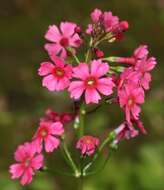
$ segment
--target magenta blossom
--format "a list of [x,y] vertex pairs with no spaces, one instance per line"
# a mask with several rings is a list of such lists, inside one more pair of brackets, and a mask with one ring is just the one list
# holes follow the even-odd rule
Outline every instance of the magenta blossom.
[[111,38],[115,38],[119,40],[122,39],[123,35],[123,32],[127,30],[129,27],[129,25],[127,21],[119,21],[119,18],[117,16],[113,16],[112,12],[111,11],[107,12],[102,12],[101,10],[97,9],[95,9],[91,14],[91,16],[92,24],[89,24],[87,28],[86,33],[89,34],[97,36],[102,34],[103,33],[110,33]]
[[133,118],[137,120],[140,112],[141,110],[139,106],[139,105],[144,103],[144,93],[143,89],[139,87],[137,88],[132,85],[126,85],[124,89],[120,90],[119,93],[118,92],[120,106],[124,109],[126,115],[126,119],[129,123],[131,122],[131,118]]
[[33,145],[36,149],[39,154],[42,151],[43,147],[43,143],[44,141],[45,151],[48,152],[53,152],[55,148],[56,149],[57,149],[60,143],[60,141],[59,137],[64,133],[64,129],[62,124],[59,122],[52,123],[52,122],[41,121],[40,124],[40,125],[35,134],[33,138],[33,142],[32,143]]
[[73,70],[73,77],[80,79],[78,80],[72,81],[70,84],[69,89],[68,89],[70,93],[72,98],[77,99],[79,99],[82,95],[85,90],[85,100],[86,104],[93,103],[98,103],[101,98],[99,92],[104,95],[108,96],[108,95],[112,94],[113,90],[114,84],[111,77],[104,77],[104,75],[108,73],[109,69],[109,67],[107,63],[104,63],[100,60],[94,60],[90,62],[91,67],[89,69],[89,65],[85,63],[80,63],[79,66],[75,67]]
[[77,26],[75,23],[69,22],[61,22],[60,27],[60,31],[56,25],[53,25],[49,26],[48,30],[45,35],[45,38],[51,42],[52,43],[46,43],[45,45],[45,49],[48,51],[49,55],[59,55],[64,58],[67,56],[67,49],[65,48],[71,47],[76,48],[80,46],[82,42],[82,41],[79,36],[79,35],[76,31]]
[[46,110],[45,115],[45,116],[40,119],[42,121],[53,122],[51,123],[56,122],[61,122],[62,124],[66,124],[70,122],[74,119],[75,116],[73,114],[69,113],[64,113],[66,112],[60,113],[58,113],[49,108],[49,109]]
[[18,147],[15,153],[15,159],[17,162],[16,164],[12,164],[10,167],[9,171],[12,175],[12,179],[21,178],[20,182],[22,185],[29,184],[32,180],[32,178],[35,173],[35,171],[39,170],[42,166],[43,168],[43,161],[44,159],[42,154],[37,154],[35,147],[31,144],[29,143],[25,143],[25,144],[18,146]]
[[129,123],[127,122],[123,122],[125,123],[122,123],[119,127],[114,130],[116,135],[116,138],[113,143],[116,144],[120,142],[120,141],[124,139],[128,140],[137,136],[138,136],[139,132]]
[[155,58],[154,57],[150,57],[150,58],[143,60],[137,61],[135,66],[134,68],[136,72],[140,74],[140,78],[139,81],[141,86],[146,90],[150,89],[149,88],[149,84],[151,80],[151,74],[149,72],[154,68],[157,63]]
[[110,11],[108,12],[104,12],[103,17],[103,21],[104,27],[106,32],[109,32],[113,30],[113,28],[119,24],[119,18],[117,16],[113,16],[112,12]]
[[102,11],[101,10],[96,8],[91,14],[91,18],[94,23],[95,23],[99,22],[102,15]]
[[130,84],[131,85],[138,87],[139,83],[140,74],[135,71],[134,70],[132,67],[129,67],[125,69],[124,70],[120,75],[118,83],[118,90],[119,90],[125,87],[125,86]]
[[100,143],[98,138],[96,138],[92,136],[83,136],[83,137],[79,139],[76,145],[76,148],[81,150],[81,154],[84,155],[92,156],[90,155],[94,154],[96,148],[99,144]]
[[141,60],[146,58],[149,52],[148,50],[148,46],[146,45],[141,45],[135,49],[133,55],[133,57],[137,60]]
[[62,90],[68,87],[70,83],[70,79],[72,76],[72,66],[70,65],[65,64],[63,60],[58,57],[54,55],[50,57],[54,63],[54,64],[50,62],[43,62],[38,70],[38,74],[41,76],[43,76],[42,84],[43,86],[48,88],[48,90],[53,91],[57,91]]

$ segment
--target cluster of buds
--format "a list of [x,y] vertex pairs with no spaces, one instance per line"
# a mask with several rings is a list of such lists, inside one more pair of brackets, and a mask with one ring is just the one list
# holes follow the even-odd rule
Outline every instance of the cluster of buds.
[[[103,152],[104,147],[108,147],[110,156],[110,151],[116,148],[121,140],[134,138],[139,135],[139,132],[146,134],[146,131],[139,117],[141,110],[141,106],[144,102],[145,96],[145,91],[149,89],[150,85],[151,77],[150,71],[156,66],[156,59],[153,57],[149,57],[149,54],[147,45],[141,45],[135,49],[133,55],[128,57],[113,57],[105,56],[104,52],[99,47],[102,42],[112,43],[116,40],[121,40],[125,31],[129,28],[128,21],[119,21],[118,16],[113,16],[112,12],[103,12],[96,8],[91,14],[91,22],[84,33],[77,24],[70,22],[61,22],[60,27],[53,25],[49,26],[44,38],[49,41],[44,46],[49,56],[50,60],[42,62],[38,70],[38,74],[42,79],[42,86],[46,88],[50,91],[60,91],[67,90],[71,99],[74,101],[75,109],[70,113],[59,113],[55,112],[51,109],[47,109],[44,116],[40,118],[39,125],[30,142],[26,142],[18,147],[15,153],[15,159],[18,163],[10,165],[10,172],[12,175],[12,179],[19,178],[22,185],[29,184],[32,180],[33,176],[37,170],[44,171],[49,171],[44,165],[44,154],[53,152],[60,147],[64,153],[64,157],[71,168],[72,172],[67,174],[77,177],[90,175],[91,166]],[[124,121],[122,121],[119,127],[109,132],[106,138],[101,140],[98,138],[86,133],[85,117],[88,113],[96,111],[96,109],[91,110],[88,105],[97,104],[97,108],[105,104],[109,104],[113,103],[117,106],[121,107],[125,115]],[[76,144],[74,147],[80,151],[79,161],[88,157],[90,163],[78,164],[74,161],[65,141],[67,137],[67,131],[65,127],[68,123],[72,123],[75,132]],[[77,54],[77,50],[82,44],[87,46],[87,50],[83,60],[79,60]],[[88,37],[90,42],[88,47],[87,44]]]

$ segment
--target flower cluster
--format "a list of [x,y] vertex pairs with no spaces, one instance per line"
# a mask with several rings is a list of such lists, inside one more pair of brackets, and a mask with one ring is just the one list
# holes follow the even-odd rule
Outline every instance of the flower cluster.
[[[91,14],[91,22],[84,32],[77,24],[70,22],[61,22],[59,29],[56,25],[50,25],[45,35],[45,39],[49,41],[44,47],[48,54],[50,60],[42,62],[38,70],[38,75],[42,77],[42,86],[46,88],[50,91],[68,91],[69,97],[73,100],[75,109],[70,113],[68,112],[58,113],[49,108],[46,111],[44,116],[40,118],[39,125],[31,141],[19,146],[15,153],[15,159],[17,163],[10,166],[10,172],[12,175],[12,179],[19,178],[22,185],[30,183],[35,172],[43,167],[43,152],[52,153],[61,146],[67,160],[74,173],[73,176],[77,177],[87,175],[87,171],[99,156],[106,145],[112,149],[123,139],[130,139],[139,135],[139,130],[146,135],[146,130],[141,121],[139,115],[141,111],[141,106],[145,100],[145,92],[150,88],[151,76],[150,71],[153,70],[156,64],[156,58],[149,56],[148,45],[141,45],[133,51],[132,56],[126,57],[122,57],[106,56],[101,49],[101,42],[111,43],[117,40],[121,40],[129,26],[127,21],[121,21],[117,16],[113,16],[112,12],[103,12],[96,8]],[[86,133],[84,123],[85,115],[96,110],[90,110],[90,104],[97,104],[97,108],[105,104],[109,104],[113,103],[121,108],[125,114],[125,118],[117,128],[110,132],[101,144],[98,138]],[[78,168],[71,155],[66,145],[65,140],[67,136],[65,126],[72,121],[75,132],[76,144],[74,147],[79,150],[82,158],[90,157],[91,161],[82,168]],[[87,45],[87,50],[83,60],[79,60],[78,55],[78,48],[82,45]],[[89,47],[88,45],[89,38]]]

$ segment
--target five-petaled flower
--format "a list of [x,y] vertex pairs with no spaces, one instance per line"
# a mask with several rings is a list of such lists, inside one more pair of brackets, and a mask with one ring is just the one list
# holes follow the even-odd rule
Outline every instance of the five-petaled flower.
[[76,31],[77,26],[75,23],[69,22],[61,22],[60,27],[60,31],[56,25],[53,25],[49,26],[48,30],[45,35],[45,38],[52,43],[47,43],[45,44],[45,48],[48,52],[49,55],[59,55],[64,58],[68,57],[67,56],[67,48],[70,47],[76,48],[80,46],[82,42],[82,41],[79,35]]
[[21,178],[20,181],[20,182],[22,185],[29,184],[32,180],[32,178],[36,171],[40,169],[43,165],[43,161],[44,159],[42,154],[38,154],[36,151],[35,147],[30,143],[26,143],[22,145],[19,145],[15,153],[15,159],[17,162],[16,164],[12,164],[9,169],[10,174],[11,172],[12,177],[11,177],[12,179]]
[[56,149],[57,149],[60,143],[60,141],[59,137],[64,133],[64,129],[62,123],[58,122],[53,122],[55,123],[50,122],[42,121],[41,120],[40,125],[35,134],[33,138],[32,145],[37,149],[35,150],[39,153],[41,152],[43,148],[43,143],[44,145],[46,153],[47,152],[52,152]]
[[101,98],[99,92],[104,95],[107,96],[112,94],[113,90],[114,84],[111,77],[107,77],[105,76],[109,71],[109,67],[107,63],[104,63],[100,60],[92,60],[90,64],[90,68],[88,64],[84,63],[80,63],[79,66],[75,67],[73,70],[73,77],[80,80],[75,80],[70,83],[69,89],[68,89],[70,93],[72,98],[77,99],[79,99],[82,95],[85,90],[85,100],[86,104],[93,103],[98,103]]
[[81,154],[84,155],[86,155],[91,156],[93,153],[94,155],[94,153],[100,142],[98,138],[91,136],[85,136],[81,137],[78,141],[76,145],[76,148],[81,150]]
[[53,91],[58,91],[63,90],[68,87],[70,83],[70,79],[72,76],[72,66],[70,65],[65,64],[63,60],[58,57],[54,55],[52,55],[51,58],[54,63],[54,64],[51,62],[43,62],[38,70],[38,74],[41,76],[43,76],[42,84],[43,86],[48,88],[48,90]]

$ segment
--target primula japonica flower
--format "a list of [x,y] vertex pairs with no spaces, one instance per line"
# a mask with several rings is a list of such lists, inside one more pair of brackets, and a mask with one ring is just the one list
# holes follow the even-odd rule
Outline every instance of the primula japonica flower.
[[99,35],[103,33],[108,33],[112,34],[112,38],[114,37],[119,40],[120,39],[123,37],[123,32],[127,30],[129,27],[128,22],[126,21],[122,21],[120,22],[118,17],[113,15],[111,11],[107,12],[102,12],[101,10],[97,9],[95,9],[91,14],[91,19],[93,23],[88,25],[88,27],[86,31],[87,34],[95,35],[95,36]]
[[140,74],[135,71],[134,70],[132,67],[129,67],[125,69],[124,70],[120,75],[118,82],[117,80],[118,84],[118,92],[119,94],[119,90],[120,90],[126,86],[127,85],[133,85],[134,88],[134,86],[137,87],[139,86],[139,82]]
[[32,178],[36,171],[43,167],[43,161],[44,159],[42,154],[38,154],[36,151],[35,147],[30,143],[25,143],[25,144],[18,146],[18,147],[15,153],[15,159],[17,162],[17,163],[10,166],[9,172],[11,173],[12,177],[12,179],[21,178],[20,181],[20,182],[22,185],[29,184],[32,180]]
[[91,14],[91,18],[93,22],[94,23],[95,23],[99,22],[102,15],[103,14],[102,11],[96,8]]
[[[132,76],[132,74],[138,77],[138,79],[134,76],[136,82],[138,80],[138,83],[141,86],[146,90],[150,89],[149,88],[149,84],[151,80],[151,76],[150,71],[154,68],[157,63],[155,58],[153,57],[148,58],[148,53],[147,45],[140,45],[139,47],[135,49],[132,57],[127,58],[121,57],[123,58],[119,58],[116,60],[120,63],[127,63],[131,65],[132,66],[127,69],[125,69],[130,71],[130,75]],[[121,76],[124,75],[125,72],[124,71],[121,75]]]
[[126,119],[130,124],[132,117],[137,120],[140,112],[141,110],[139,106],[139,105],[144,103],[144,93],[143,89],[139,87],[137,88],[132,85],[126,85],[124,89],[120,90],[118,95],[119,97],[119,101],[120,105],[124,110],[126,115]]
[[45,151],[48,152],[52,152],[55,150],[53,149],[57,149],[60,143],[60,141],[59,137],[64,133],[64,129],[62,124],[60,122],[56,122],[52,123],[52,122],[41,121],[40,124],[40,125],[35,134],[33,138],[33,142],[32,143],[34,147],[35,147],[37,152],[40,153],[42,151],[43,147],[43,143],[44,143]]
[[74,119],[75,116],[73,114],[69,113],[60,113],[62,114],[53,111],[52,109],[47,109],[45,113],[45,116],[40,119],[42,121],[53,122],[51,123],[56,122],[61,122],[62,124],[66,124],[70,122]]
[[48,52],[49,55],[59,55],[64,58],[68,57],[67,56],[67,48],[70,47],[76,48],[80,46],[82,42],[79,35],[76,31],[77,26],[75,23],[69,22],[61,22],[60,27],[60,31],[59,28],[55,25],[53,25],[49,26],[48,30],[45,35],[45,38],[52,43],[47,43],[45,44],[45,48]]
[[122,123],[119,127],[114,130],[115,132],[116,138],[113,143],[116,144],[118,144],[120,141],[125,139],[128,140],[137,136],[138,136],[139,132],[129,123],[127,122],[123,122],[125,123]]
[[104,63],[100,60],[92,60],[90,64],[90,68],[88,64],[84,63],[80,63],[79,66],[75,67],[73,70],[73,77],[78,79],[80,80],[75,80],[70,83],[69,89],[68,89],[70,93],[72,98],[77,99],[79,99],[82,95],[84,91],[85,93],[85,100],[86,104],[93,103],[98,103],[101,98],[99,92],[104,95],[108,96],[108,95],[112,94],[113,90],[114,84],[111,77],[105,77],[104,75],[108,73],[109,69],[109,67],[107,63]]
[[119,57],[115,60],[120,63],[128,63],[130,65],[135,66],[136,62],[141,60],[145,60],[147,57],[149,52],[148,50],[148,46],[146,45],[141,45],[135,49],[132,56],[130,57]]
[[137,61],[137,62],[134,69],[135,69],[135,71],[139,74],[140,74],[139,82],[142,87],[146,90],[150,89],[149,88],[149,84],[151,80],[151,74],[149,72],[154,68],[157,63],[156,64],[156,59],[153,57],[151,57],[148,59]]
[[92,136],[84,136],[82,137],[78,140],[78,141],[76,145],[76,148],[81,150],[81,154],[84,155],[86,155],[91,156],[93,153],[94,155],[94,153],[100,142],[99,143],[99,139]]
[[52,55],[51,58],[54,63],[54,64],[51,62],[43,62],[38,70],[38,74],[41,76],[43,76],[42,85],[47,88],[51,91],[58,91],[63,90],[69,86],[71,77],[72,77],[72,66],[70,65],[65,64],[63,60],[58,57],[54,55]]

